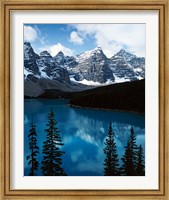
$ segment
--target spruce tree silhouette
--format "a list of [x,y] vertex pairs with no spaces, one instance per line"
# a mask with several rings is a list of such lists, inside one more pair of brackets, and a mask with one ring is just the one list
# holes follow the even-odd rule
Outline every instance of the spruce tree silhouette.
[[141,145],[140,145],[138,149],[138,155],[136,169],[136,174],[139,176],[145,176],[145,169],[144,158],[143,149]]
[[26,158],[28,161],[28,165],[30,165],[30,171],[29,176],[35,176],[36,174],[37,169],[38,171],[39,164],[38,160],[36,158],[39,153],[39,147],[37,145],[37,141],[36,136],[37,138],[36,130],[36,126],[33,121],[33,117],[32,116],[32,121],[30,125],[29,136],[28,134],[29,142],[29,148],[31,152]]
[[48,116],[48,120],[47,127],[45,130],[47,134],[46,136],[46,140],[43,144],[43,148],[42,153],[44,154],[43,159],[41,164],[42,164],[41,170],[43,175],[46,176],[65,176],[66,174],[63,168],[62,167],[62,154],[63,156],[64,152],[60,150],[60,147],[64,145],[63,144],[61,141],[60,132],[58,128],[56,127],[57,123],[55,119],[55,115],[53,110],[51,109]]
[[107,176],[115,176],[119,175],[119,171],[118,167],[119,165],[118,160],[119,162],[118,157],[117,150],[116,148],[115,137],[114,133],[112,129],[112,125],[110,122],[107,136],[105,143],[106,147],[105,146],[104,152],[106,156],[104,163],[104,175]]
[[136,170],[137,162],[137,154],[138,148],[136,144],[136,138],[133,127],[131,127],[130,134],[129,138],[128,139],[127,146],[125,148],[125,152],[123,157],[122,160],[123,163],[121,168],[123,173],[123,175],[130,176],[136,176],[137,174]]

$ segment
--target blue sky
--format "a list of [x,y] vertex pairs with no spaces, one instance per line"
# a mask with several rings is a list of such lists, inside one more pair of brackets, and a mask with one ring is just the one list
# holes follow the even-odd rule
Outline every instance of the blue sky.
[[97,47],[101,47],[107,57],[111,57],[121,49],[124,49],[139,56],[145,56],[145,24],[24,24],[24,41],[29,41],[34,49],[35,53],[40,53],[41,51],[46,50],[54,57],[60,50],[66,55],[77,55],[85,51],[87,51]]

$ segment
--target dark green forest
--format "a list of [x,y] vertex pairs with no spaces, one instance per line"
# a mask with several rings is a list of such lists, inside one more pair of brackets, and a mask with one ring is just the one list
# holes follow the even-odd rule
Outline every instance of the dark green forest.
[[[87,90],[76,92],[66,92],[56,89],[46,89],[43,94],[42,94],[36,98],[45,98],[50,99],[65,98],[69,99],[69,102],[71,106],[76,106],[90,108],[102,109],[119,110],[132,111],[140,113],[145,113],[145,79],[142,80],[129,82],[128,82],[113,84],[99,87]],[[26,96],[24,98],[31,98],[33,97]]]

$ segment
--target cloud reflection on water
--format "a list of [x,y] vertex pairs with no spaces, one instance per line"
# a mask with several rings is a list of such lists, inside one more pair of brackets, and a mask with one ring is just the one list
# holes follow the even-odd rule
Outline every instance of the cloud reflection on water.
[[[104,147],[104,143],[106,136],[109,122],[112,122],[113,131],[115,132],[115,139],[118,151],[119,157],[122,157],[124,150],[130,131],[131,126],[133,126],[137,139],[137,143],[144,145],[144,137],[145,132],[144,125],[144,116],[139,115],[132,113],[121,112],[103,111],[94,110],[86,109],[78,109],[72,108],[68,106],[66,101],[46,100],[37,100],[33,101],[25,100],[25,111],[24,115],[25,123],[25,157],[29,152],[27,135],[29,131],[29,122],[31,118],[31,113],[33,109],[34,113],[34,120],[37,125],[38,140],[38,144],[40,147],[40,152],[42,151],[42,147],[44,139],[46,134],[44,131],[46,127],[48,113],[52,106],[55,112],[56,118],[58,124],[57,125],[60,130],[61,136],[64,143],[63,149],[65,153],[63,157],[63,166],[68,175],[103,175],[103,167],[104,155],[103,151]],[[25,169],[28,167],[26,159],[25,160]],[[41,163],[42,156],[41,154],[38,158]],[[25,176],[27,174],[27,170],[25,170]],[[40,169],[39,174],[40,176]]]

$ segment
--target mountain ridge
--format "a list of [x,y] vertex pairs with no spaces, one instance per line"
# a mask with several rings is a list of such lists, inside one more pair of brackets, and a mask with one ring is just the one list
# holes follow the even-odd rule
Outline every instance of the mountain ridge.
[[[26,82],[25,87],[25,93],[30,92],[29,84],[31,88],[32,83],[37,84],[41,87],[42,93],[46,88],[44,81],[50,82],[48,90],[50,89],[50,85],[53,85],[51,89],[59,89],[56,86],[62,84],[62,90],[67,92],[67,88],[72,88],[72,90],[79,90],[78,84],[82,90],[82,85],[87,84],[88,82],[96,86],[101,85],[106,83],[109,84],[121,82],[131,81],[143,79],[145,75],[145,58],[139,57],[128,52],[123,49],[121,50],[110,58],[107,58],[100,46],[92,50],[84,52],[76,56],[67,56],[61,51],[52,57],[48,51],[42,51],[39,55],[35,53],[30,43],[28,42],[24,42],[24,81]],[[40,80],[43,79],[43,81]]]

